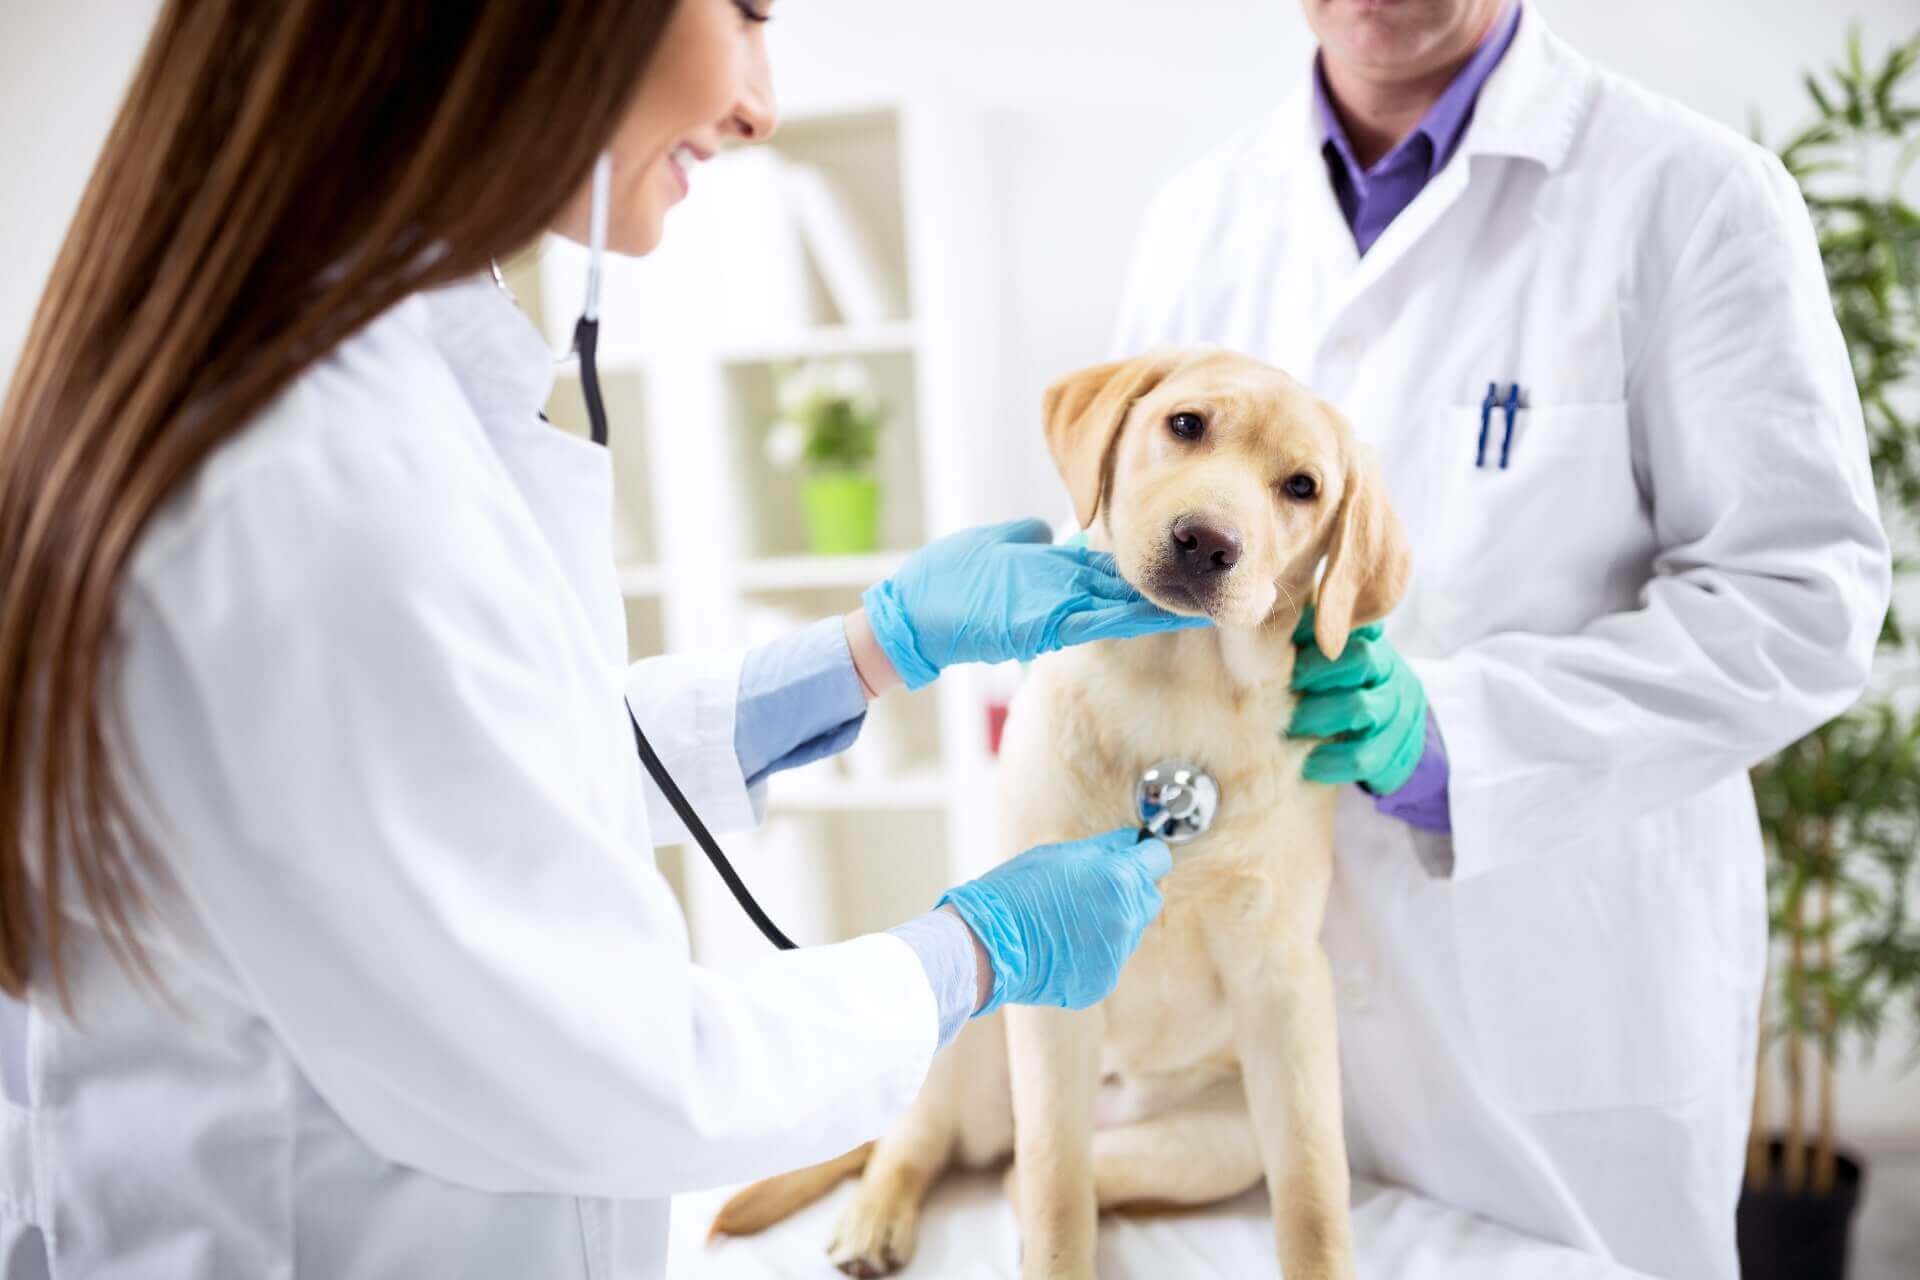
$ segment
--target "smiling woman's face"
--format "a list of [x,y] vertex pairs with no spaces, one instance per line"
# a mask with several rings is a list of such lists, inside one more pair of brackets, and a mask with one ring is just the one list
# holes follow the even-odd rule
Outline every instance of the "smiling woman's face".
[[[613,159],[607,249],[630,257],[646,254],[659,244],[667,211],[688,193],[690,170],[713,155],[725,138],[763,140],[775,130],[776,111],[763,28],[774,0],[680,0],[608,150]],[[583,243],[588,235],[591,182],[576,192],[552,227],[555,232]]]

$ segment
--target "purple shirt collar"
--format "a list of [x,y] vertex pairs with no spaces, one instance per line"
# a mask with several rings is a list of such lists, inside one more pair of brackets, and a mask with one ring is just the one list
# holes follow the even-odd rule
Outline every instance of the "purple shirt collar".
[[1370,168],[1361,168],[1331,100],[1320,56],[1316,55],[1313,76],[1313,97],[1337,197],[1362,253],[1453,155],[1470,121],[1479,93],[1510,47],[1521,20],[1523,6],[1515,0],[1410,134]]

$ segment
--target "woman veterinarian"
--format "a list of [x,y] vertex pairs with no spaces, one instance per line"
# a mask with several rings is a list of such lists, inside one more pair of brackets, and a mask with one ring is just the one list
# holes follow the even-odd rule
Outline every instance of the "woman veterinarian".
[[1338,870],[1322,938],[1335,972],[1350,1155],[1356,1170],[1661,1277],[1734,1280],[1734,1216],[1748,1121],[1766,930],[1763,859],[1747,768],[1848,706],[1862,688],[1889,594],[1889,555],[1869,477],[1862,420],[1808,217],[1791,178],[1761,149],[1591,64],[1547,32],[1538,6],[1513,0],[1303,1],[1321,48],[1314,69],[1267,123],[1170,183],[1148,217],[1119,334],[1125,354],[1167,341],[1221,343],[1279,363],[1342,408],[1378,453],[1416,561],[1410,593],[1379,635],[1329,663],[1303,648],[1296,732],[1347,739],[1318,749],[1308,772],[1347,787],[1337,825]]
[[1097,554],[1048,546],[1038,521],[960,534],[918,552],[857,611],[743,657],[673,656],[626,667],[605,451],[542,423],[553,357],[488,269],[542,233],[587,234],[597,157],[611,157],[609,245],[645,254],[694,166],[727,138],[760,139],[775,127],[758,0],[356,5],[175,0],[163,10],[52,277],[0,423],[0,958],[8,1103],[0,1136],[0,1269],[87,1277],[657,1276],[664,1265],[668,1194],[817,1161],[874,1136],[914,1094],[933,1053],[971,1013],[1006,1001],[1082,1005],[1104,994],[1158,906],[1166,849],[1123,832],[1033,851],[954,893],[966,917],[943,909],[882,935],[783,954],[739,981],[691,966],[684,922],[648,850],[684,835],[639,770],[628,705],[699,812],[724,829],[751,823],[765,775],[846,745],[872,696],[956,662],[1025,658],[1063,644],[1187,624],[1139,600]]

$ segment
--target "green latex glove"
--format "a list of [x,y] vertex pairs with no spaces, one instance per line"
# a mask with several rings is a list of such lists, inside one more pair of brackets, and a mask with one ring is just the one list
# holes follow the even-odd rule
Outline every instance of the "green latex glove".
[[1333,784],[1358,783],[1376,795],[1390,795],[1408,782],[1426,748],[1427,699],[1419,678],[1374,623],[1353,630],[1340,657],[1328,660],[1319,650],[1313,637],[1313,609],[1307,609],[1292,639],[1298,650],[1291,686],[1300,696],[1287,732],[1289,737],[1326,739],[1309,754],[1303,772],[1310,781]]

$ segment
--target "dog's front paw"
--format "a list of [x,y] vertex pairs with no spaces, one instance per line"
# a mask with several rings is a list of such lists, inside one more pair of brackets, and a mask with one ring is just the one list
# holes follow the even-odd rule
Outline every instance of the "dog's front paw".
[[863,1183],[854,1199],[840,1217],[827,1250],[830,1259],[842,1273],[865,1280],[894,1274],[909,1262],[917,1245],[918,1203],[882,1192],[877,1194]]

